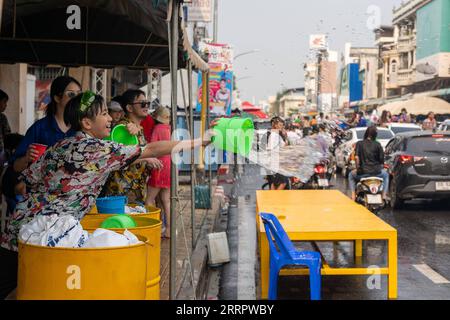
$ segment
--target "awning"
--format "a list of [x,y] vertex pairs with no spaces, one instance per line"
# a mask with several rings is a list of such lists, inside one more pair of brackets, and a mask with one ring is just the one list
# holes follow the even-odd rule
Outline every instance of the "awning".
[[407,110],[409,114],[420,115],[425,115],[430,112],[434,112],[436,114],[450,114],[450,103],[442,99],[433,97],[421,97],[403,101],[399,101],[387,104],[379,108],[379,112],[385,110],[390,111],[393,115],[400,114],[403,108]]
[[187,54],[193,65],[195,69],[197,69],[201,71],[208,71],[209,69],[209,65],[199,56],[197,52],[194,51],[188,39],[188,35],[187,31],[183,25],[182,29],[183,35],[183,48]]
[[257,111],[244,111],[245,113],[255,116],[256,118],[263,119],[269,119],[269,116],[261,110]]
[[[88,65],[100,68],[109,68],[120,66],[136,69],[151,68],[169,71],[169,27],[171,0],[116,0],[112,1],[102,0],[3,0],[3,7],[0,34],[0,63],[27,63],[35,65],[45,65],[54,64],[66,66],[79,66]],[[80,29],[69,30],[68,20],[74,13],[67,13],[68,7],[75,4],[81,9]],[[180,42],[179,67],[184,67],[186,63],[183,50],[190,51],[187,39],[180,28]],[[191,51],[189,55],[197,67],[203,67]]]

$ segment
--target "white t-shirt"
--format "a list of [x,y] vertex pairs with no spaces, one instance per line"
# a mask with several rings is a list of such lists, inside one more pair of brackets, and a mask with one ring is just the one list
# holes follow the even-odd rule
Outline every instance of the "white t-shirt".
[[280,148],[285,146],[286,144],[277,131],[271,131],[271,133],[268,140],[267,146],[267,150],[279,150]]

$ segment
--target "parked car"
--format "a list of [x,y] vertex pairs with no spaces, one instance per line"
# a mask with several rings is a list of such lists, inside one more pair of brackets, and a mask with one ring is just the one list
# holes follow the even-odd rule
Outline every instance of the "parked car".
[[407,132],[416,131],[422,131],[422,127],[418,125],[410,123],[392,123],[387,127],[391,130],[396,134]]
[[438,130],[441,131],[450,131],[450,119],[446,120],[440,125],[440,126]]
[[421,132],[412,132],[400,134],[390,141],[386,148],[385,164],[391,177],[390,190],[391,206],[395,209],[402,207],[405,200],[409,200],[417,198],[438,199],[446,198],[450,196],[450,132],[440,132],[434,133],[430,131],[423,131]]
[[[363,140],[365,132],[368,128],[353,128],[347,131],[346,141],[337,148],[335,152],[336,162],[337,168],[340,172],[341,169],[345,177],[348,173],[347,170],[353,168],[349,162],[353,147],[357,142]],[[377,139],[384,148],[387,144],[395,135],[390,129],[386,128],[378,127],[378,137]]]

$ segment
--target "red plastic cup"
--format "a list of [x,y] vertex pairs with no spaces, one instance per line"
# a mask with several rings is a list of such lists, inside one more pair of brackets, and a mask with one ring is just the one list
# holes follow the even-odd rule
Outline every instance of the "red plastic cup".
[[47,146],[42,144],[34,143],[31,145],[36,152],[37,150],[38,155],[33,160],[33,162],[36,162],[45,152],[47,148]]

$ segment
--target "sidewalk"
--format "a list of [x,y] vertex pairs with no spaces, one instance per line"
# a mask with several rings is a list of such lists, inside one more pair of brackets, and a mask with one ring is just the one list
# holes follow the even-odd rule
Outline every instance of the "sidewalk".
[[[223,197],[215,194],[217,184],[217,180],[213,180],[211,188],[212,204],[212,209],[196,209],[194,218],[195,222],[194,238],[195,250],[192,249],[191,197],[190,185],[179,185],[179,202],[177,216],[177,236],[176,255],[177,259],[176,282],[176,295],[177,299],[195,300],[201,292],[202,279],[205,275],[204,274],[207,261],[207,253],[205,245],[206,238],[206,234],[213,231],[214,224],[220,210],[220,207],[223,202]],[[169,300],[170,266],[170,239],[161,239],[161,266],[160,273],[161,277],[160,288],[160,300]]]

